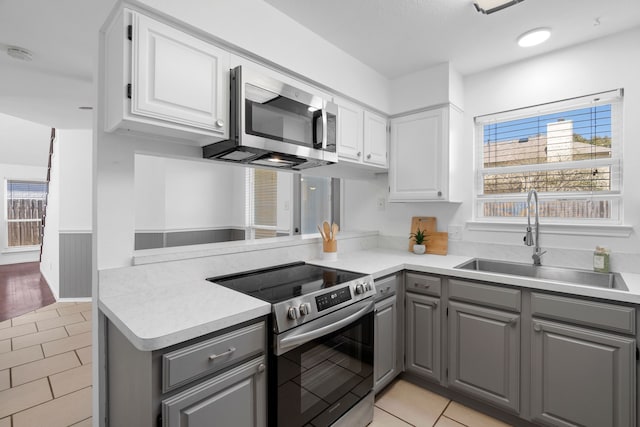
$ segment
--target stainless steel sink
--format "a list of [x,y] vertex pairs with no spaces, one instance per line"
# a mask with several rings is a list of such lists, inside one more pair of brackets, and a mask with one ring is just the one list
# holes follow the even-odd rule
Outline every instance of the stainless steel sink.
[[453,268],[468,270],[517,276],[540,279],[550,280],[575,284],[628,291],[626,284],[619,273],[599,273],[587,270],[573,269],[569,268],[542,266],[537,266],[530,264],[491,260],[476,258]]

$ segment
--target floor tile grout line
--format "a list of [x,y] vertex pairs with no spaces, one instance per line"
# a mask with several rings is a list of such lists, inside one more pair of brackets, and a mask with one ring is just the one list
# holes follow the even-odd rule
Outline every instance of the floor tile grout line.
[[399,416],[392,413],[376,405],[375,406],[375,407],[382,411],[407,424],[413,427],[417,427],[415,425],[399,417]]

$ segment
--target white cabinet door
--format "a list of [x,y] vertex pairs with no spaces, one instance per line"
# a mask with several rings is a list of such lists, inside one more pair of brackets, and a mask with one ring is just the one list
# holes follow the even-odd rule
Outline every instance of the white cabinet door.
[[448,200],[448,106],[392,119],[391,126],[390,161],[389,167],[390,201],[411,201]]
[[361,161],[362,157],[363,143],[363,109],[353,104],[343,102],[338,105],[337,136],[337,148],[338,154],[341,159],[348,159],[357,161]]
[[131,113],[166,121],[208,130],[214,133],[223,134],[227,133],[228,113],[228,106],[222,101],[227,99],[224,74],[228,72],[228,54],[212,45],[163,23],[154,20],[136,12],[133,16],[132,49],[132,98]]
[[364,153],[363,162],[380,166],[387,167],[387,120],[383,117],[365,110],[364,115]]

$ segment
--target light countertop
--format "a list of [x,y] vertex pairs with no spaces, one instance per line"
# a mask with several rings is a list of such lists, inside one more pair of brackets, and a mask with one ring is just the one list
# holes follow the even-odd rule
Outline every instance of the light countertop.
[[[183,277],[166,263],[159,263],[148,267],[144,274],[139,274],[134,267],[100,272],[99,308],[116,327],[141,351],[150,351],[163,348],[269,314],[271,310],[271,304],[207,281],[205,272],[200,279],[197,272],[190,272],[189,277]],[[453,269],[457,265],[470,260],[467,256],[416,255],[406,251],[378,248],[338,254],[336,261],[309,260],[310,263],[371,274],[375,279],[403,270],[408,270],[505,284],[528,288],[602,299],[618,302],[640,304],[640,274],[621,274],[629,290],[625,291],[568,284],[560,282],[465,270]],[[239,271],[244,271],[239,263]]]
[[379,248],[338,255],[338,260],[333,261],[313,260],[307,261],[311,263],[370,274],[376,279],[401,270],[408,270],[504,284],[517,286],[525,288],[557,292],[580,296],[605,299],[618,302],[640,304],[640,274],[622,273],[622,277],[629,291],[572,284],[548,280],[460,269],[453,268],[473,258],[465,256],[447,255],[418,255],[405,251],[392,250]]

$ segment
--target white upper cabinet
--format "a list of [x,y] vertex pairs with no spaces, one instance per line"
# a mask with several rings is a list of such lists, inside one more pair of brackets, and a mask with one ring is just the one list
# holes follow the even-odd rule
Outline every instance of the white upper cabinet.
[[387,168],[387,119],[365,110],[360,106],[341,100],[335,100],[338,105],[337,148],[340,161],[346,161],[376,168]]
[[381,116],[375,114],[368,111],[364,111],[364,155],[363,162],[384,167],[388,167],[387,160],[388,141],[387,136],[387,119]]
[[449,136],[449,106],[391,119],[391,132],[389,178],[389,201],[407,202],[416,201],[448,200],[449,162],[448,156]]
[[229,53],[213,45],[173,27],[131,10],[125,9],[108,28],[105,36],[106,52],[105,64],[107,68],[105,95],[107,102],[106,109],[105,130],[110,131],[121,128],[177,137],[201,145],[211,142],[211,138],[224,139],[228,137],[229,95]]

